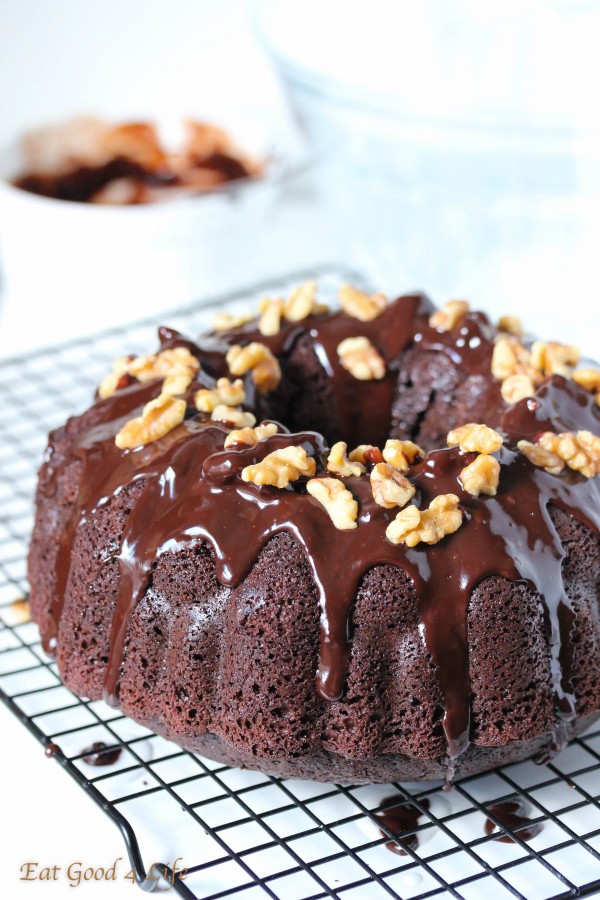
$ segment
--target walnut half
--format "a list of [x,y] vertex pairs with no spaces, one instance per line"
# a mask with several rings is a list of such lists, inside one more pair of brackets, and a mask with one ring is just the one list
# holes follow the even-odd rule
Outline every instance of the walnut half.
[[404,507],[415,494],[415,489],[411,482],[394,467],[386,463],[378,463],[372,469],[370,479],[373,498],[378,505],[385,508]]
[[517,444],[518,450],[534,465],[538,467],[543,468],[550,474],[558,475],[563,471],[565,463],[556,453],[525,440],[520,440]]
[[595,399],[596,404],[600,405],[600,370],[596,369],[588,368],[586,369],[579,369],[572,373],[573,380],[587,391],[593,394]]
[[281,319],[283,314],[284,302],[282,298],[267,298],[262,299],[259,303],[259,311],[260,315],[258,325],[260,333],[265,336],[272,336],[279,333],[281,324]]
[[355,288],[348,284],[344,284],[339,291],[339,298],[342,309],[350,316],[364,322],[370,321],[376,318],[385,310],[387,303],[386,295],[380,294],[369,295]]
[[334,474],[338,474],[344,477],[354,476],[358,476],[365,472],[365,467],[363,463],[359,461],[353,461],[346,455],[347,451],[347,443],[339,441],[332,446],[328,457],[326,467],[328,471]]
[[232,375],[236,376],[243,375],[250,370],[252,374],[252,379],[261,394],[265,394],[275,390],[281,380],[281,370],[277,359],[266,345],[258,342],[252,342],[246,346],[232,345],[226,355],[226,361]]
[[145,445],[162,437],[183,422],[186,409],[186,402],[182,399],[178,399],[166,394],[162,394],[145,405],[141,416],[132,419],[125,423],[115,438],[116,445],[121,449],[132,449],[139,446]]
[[565,464],[573,470],[579,472],[588,478],[594,477],[600,474],[600,438],[585,430],[581,430],[575,433],[568,432],[556,434],[552,432],[545,432],[540,435],[535,444],[525,441],[519,441],[518,448],[534,465],[541,467],[551,474],[560,474]]
[[469,423],[451,430],[447,436],[447,442],[449,446],[459,445],[460,449],[467,452],[477,452],[487,454],[492,453],[500,449],[503,443],[503,439],[499,433],[483,424]]
[[501,386],[501,394],[504,401],[510,405],[514,404],[524,399],[535,395],[535,386],[531,376],[524,374],[513,374],[503,380]]
[[241,429],[231,431],[227,436],[224,443],[224,448],[238,445],[249,446],[254,446],[260,441],[277,433],[278,429],[276,423],[268,423],[259,425],[255,427],[245,427]]
[[215,408],[222,404],[228,406],[237,406],[245,402],[245,393],[242,381],[239,379],[233,382],[226,378],[219,378],[214,389],[201,389],[196,392],[194,396],[194,402],[197,410],[208,413],[212,413]]
[[417,457],[424,457],[425,453],[417,444],[409,440],[388,439],[383,450],[383,459],[395,468],[402,472],[406,472],[415,461]]
[[556,434],[552,432],[544,432],[537,440],[538,445],[544,449],[557,454],[566,464],[571,469],[579,472],[589,479],[600,474],[600,438],[585,430],[581,430],[575,433],[568,432]]
[[340,530],[351,530],[357,527],[358,504],[349,490],[336,478],[323,477],[314,478],[307,482],[307,492],[323,506],[330,517],[335,527]]
[[500,470],[500,465],[497,459],[492,456],[485,454],[480,454],[475,460],[463,469],[460,474],[460,480],[465,490],[473,496],[478,496],[481,494],[492,496],[496,495],[499,482]]
[[144,383],[160,378],[164,380],[162,393],[172,395],[181,394],[186,391],[200,367],[198,360],[186,347],[176,347],[153,354],[119,358],[113,364],[113,371],[101,381],[98,391],[100,397],[104,399],[113,395],[118,388],[119,380],[125,375],[129,375]]
[[281,489],[287,487],[291,481],[297,480],[303,476],[311,476],[315,474],[316,468],[315,460],[309,456],[303,447],[295,445],[279,449],[269,454],[260,462],[246,467],[242,470],[241,476],[244,481],[253,483],[257,485],[271,485]]
[[429,319],[430,326],[442,331],[452,331],[468,313],[471,308],[467,300],[450,300],[442,308],[431,315]]
[[337,351],[340,363],[357,380],[366,381],[383,379],[386,373],[385,361],[368,339],[363,336],[358,336],[344,339],[338,346]]
[[251,413],[235,407],[231,407],[224,404],[220,404],[215,407],[211,414],[211,421],[220,422],[238,428],[251,427],[255,425],[256,421],[255,416]]
[[221,332],[230,330],[241,327],[254,319],[254,314],[250,312],[243,312],[236,314],[221,312],[216,315],[213,324],[213,330],[217,332]]
[[311,315],[328,311],[326,307],[318,303],[316,298],[317,286],[315,281],[309,280],[296,287],[285,302],[284,311],[284,315],[287,321],[294,322],[302,321]]
[[556,342],[544,342],[536,341],[531,345],[530,357],[532,366],[545,376],[555,374],[559,374],[569,378],[573,367],[578,364],[580,352],[577,347]]
[[458,507],[459,499],[455,494],[444,494],[436,497],[432,500],[428,509],[422,511],[413,505],[406,507],[400,511],[386,529],[386,536],[394,545],[403,543],[410,547],[414,547],[421,542],[432,544],[439,542],[443,537],[458,530],[462,523],[462,513]]

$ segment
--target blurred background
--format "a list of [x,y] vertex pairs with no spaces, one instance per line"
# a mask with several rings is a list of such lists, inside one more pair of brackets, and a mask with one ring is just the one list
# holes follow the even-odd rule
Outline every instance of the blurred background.
[[[337,261],[367,274],[376,286],[392,294],[421,287],[438,302],[464,296],[493,314],[516,313],[541,336],[576,342],[592,357],[600,336],[600,53],[600,3],[595,0],[509,0],[483,3],[472,0],[326,0],[106,0],[0,1],[0,79],[3,86],[0,125],[0,272],[0,353],[6,355],[154,313],[297,268]],[[272,159],[262,179],[235,194],[223,193],[155,207],[106,208],[37,198],[9,186],[17,140],[25,131],[82,114],[97,115],[114,122],[149,119],[163,123],[191,117],[226,125],[244,145]]]

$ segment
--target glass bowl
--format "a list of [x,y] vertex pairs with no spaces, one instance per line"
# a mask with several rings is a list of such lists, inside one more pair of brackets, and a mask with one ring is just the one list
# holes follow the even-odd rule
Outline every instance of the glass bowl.
[[593,36],[600,32],[600,21],[597,3],[538,2],[479,4],[464,0],[450,6],[426,0],[421,4],[373,2],[367,15],[365,5],[342,5],[334,0],[319,15],[311,0],[298,7],[281,0],[261,3],[257,25],[318,159],[318,186],[341,257],[366,271],[378,285],[393,292],[420,287],[440,301],[463,295],[498,314],[517,312],[533,325],[543,315],[565,340],[581,340],[583,313],[591,351],[600,336],[600,275],[596,247],[600,226],[600,122],[593,96],[600,72]]

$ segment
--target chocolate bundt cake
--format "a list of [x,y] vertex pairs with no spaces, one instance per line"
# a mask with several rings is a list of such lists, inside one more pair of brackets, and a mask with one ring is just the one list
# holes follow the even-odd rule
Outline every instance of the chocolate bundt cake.
[[355,783],[457,777],[529,757],[547,759],[600,715],[600,371],[579,366],[577,348],[523,339],[516,319],[507,316],[497,326],[459,300],[436,311],[423,294],[404,296],[392,301],[345,286],[340,291],[341,310],[330,312],[317,298],[316,285],[310,281],[284,299],[264,299],[256,317],[221,313],[213,331],[196,342],[161,327],[157,353],[117,360],[91,408],[52,433],[39,479],[36,521],[29,554],[30,604],[47,652],[55,654],[64,684],[81,696],[108,702],[158,733],[214,760],[280,775]]

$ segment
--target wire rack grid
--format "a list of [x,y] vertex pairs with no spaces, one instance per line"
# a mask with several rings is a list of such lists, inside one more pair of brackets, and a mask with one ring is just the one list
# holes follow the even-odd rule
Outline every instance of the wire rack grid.
[[[282,900],[455,897],[469,900],[483,896],[548,900],[600,893],[600,729],[588,731],[549,765],[518,764],[460,781],[448,794],[437,784],[346,786],[277,778],[223,766],[189,753],[143,729],[102,703],[82,700],[62,686],[55,663],[43,654],[36,626],[24,617],[26,546],[32,523],[32,496],[48,430],[87,406],[94,388],[115,356],[152,349],[156,319],[13,359],[0,365],[0,399],[7,412],[0,425],[0,696],[4,703],[120,828],[138,885],[148,891],[162,878],[182,897],[208,900],[235,895],[250,900],[267,897]],[[265,294],[280,295],[309,276],[302,272],[197,306],[169,312],[164,322],[192,335],[208,326],[215,307],[242,308]],[[544,826],[530,842],[511,831],[511,844],[484,833],[486,818],[507,833],[489,807],[514,798],[527,805],[531,821]],[[416,835],[418,842],[407,840],[403,856],[385,848],[392,837],[375,815],[390,794],[419,810],[419,822],[402,836]],[[100,770],[85,762],[85,748],[98,740],[121,751],[117,762]],[[365,284],[361,277],[337,267],[323,267],[318,273],[321,293],[332,294],[346,279]],[[183,878],[172,863],[153,860],[176,860],[188,870]]]

